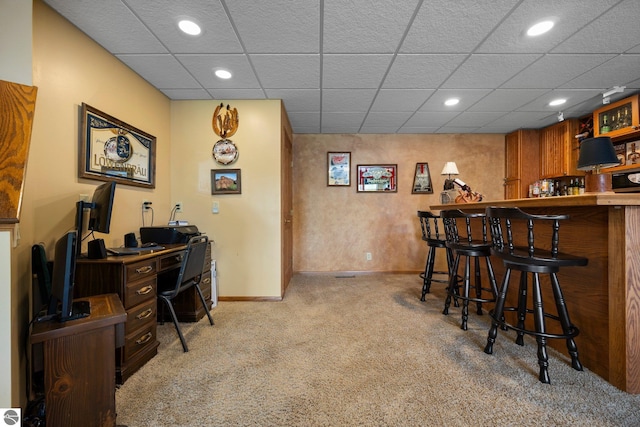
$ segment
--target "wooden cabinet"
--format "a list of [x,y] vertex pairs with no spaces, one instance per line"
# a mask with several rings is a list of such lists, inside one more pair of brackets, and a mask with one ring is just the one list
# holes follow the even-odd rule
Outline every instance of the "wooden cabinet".
[[585,172],[577,169],[577,162],[579,155],[579,144],[575,136],[578,132],[579,126],[577,119],[569,119],[545,128],[540,131],[540,178],[557,178],[569,176],[584,176]]
[[540,151],[538,130],[529,130],[521,129],[507,135],[505,139],[505,172],[504,185],[505,189],[504,198],[509,199],[525,198],[528,197],[528,189],[530,184],[539,179],[540,172],[539,167],[540,164],[539,159]]
[[599,109],[595,110],[593,114],[594,132],[594,137],[607,136],[613,140],[627,138],[631,137],[635,134],[640,135],[640,123],[638,105],[638,98],[640,95],[635,95],[610,104],[606,105]]
[[45,403],[46,407],[46,424],[53,426],[116,426],[115,389],[115,347],[121,345],[122,337],[122,326],[126,319],[126,313],[117,295],[110,294],[86,298],[89,302],[91,309],[91,316],[62,323],[53,320],[46,322],[35,323],[30,338],[32,345],[43,345]]

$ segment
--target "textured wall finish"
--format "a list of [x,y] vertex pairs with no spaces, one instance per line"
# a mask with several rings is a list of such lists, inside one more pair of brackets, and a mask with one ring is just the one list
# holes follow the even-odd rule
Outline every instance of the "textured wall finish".
[[[409,272],[423,270],[428,247],[420,238],[419,224],[416,215],[417,210],[428,210],[430,205],[439,203],[445,177],[439,175],[446,161],[455,161],[460,173],[459,178],[485,196],[485,200],[503,200],[504,154],[504,135],[493,134],[481,135],[447,134],[433,135],[294,134],[294,271],[356,271]],[[398,193],[357,193],[355,165],[391,163],[398,165]],[[351,187],[327,187],[327,151],[348,151],[352,152]],[[433,183],[434,194],[411,194],[415,166],[419,162],[427,162]],[[371,253],[371,261],[366,261],[366,253]],[[438,265],[443,266],[444,259],[438,259]]]

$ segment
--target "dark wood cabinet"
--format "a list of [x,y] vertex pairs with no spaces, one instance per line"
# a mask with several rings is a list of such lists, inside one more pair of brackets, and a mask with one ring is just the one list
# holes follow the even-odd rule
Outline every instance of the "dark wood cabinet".
[[528,197],[528,189],[530,184],[539,179],[540,174],[539,165],[539,157],[540,153],[539,140],[539,134],[538,130],[529,130],[521,129],[507,135],[505,139],[505,172],[504,185],[505,189],[504,198],[509,199],[525,198]]
[[88,317],[61,323],[54,320],[34,324],[30,339],[31,345],[42,345],[44,368],[44,385],[46,412],[46,424],[53,426],[116,426],[115,389],[115,348],[122,345],[123,327],[126,320],[126,313],[117,295],[111,294],[85,298],[91,306],[91,313]]
[[577,169],[577,162],[579,155],[579,143],[575,136],[578,132],[579,124],[577,119],[568,119],[540,130],[540,178],[559,178],[569,176],[584,176],[585,172]]

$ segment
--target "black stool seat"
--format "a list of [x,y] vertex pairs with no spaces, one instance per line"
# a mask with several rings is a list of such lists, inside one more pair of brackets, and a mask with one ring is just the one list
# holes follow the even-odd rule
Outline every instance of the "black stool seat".
[[[462,314],[461,329],[467,330],[469,302],[475,302],[477,306],[477,314],[482,315],[482,304],[496,301],[497,289],[496,282],[490,258],[491,254],[491,245],[487,238],[486,217],[484,213],[467,213],[456,209],[443,211],[440,214],[444,222],[447,246],[454,253],[454,261],[450,271],[450,278],[443,313],[448,314],[452,298],[462,300]],[[485,260],[490,287],[483,287],[481,281],[480,258]],[[475,293],[471,294],[471,261],[473,257],[474,263]],[[464,272],[462,276],[458,276],[458,271],[462,257],[464,257]]]
[[[447,248],[443,225],[440,216],[428,211],[418,211],[417,213],[420,223],[422,235],[422,240],[426,242],[429,248],[424,271],[419,274],[423,281],[422,293],[420,300],[425,301],[426,294],[430,292],[431,282],[448,283],[449,279],[448,277],[452,261],[452,254],[451,250]],[[435,271],[434,267],[436,255],[436,249],[443,249],[446,251],[447,267],[447,271]],[[437,279],[433,278],[433,274],[440,275],[447,275],[447,278]]]
[[[550,384],[546,346],[547,339],[565,339],[573,368],[577,370],[583,369],[578,357],[577,347],[573,338],[579,334],[579,329],[571,323],[563,294],[557,276],[561,267],[587,266],[588,258],[561,253],[559,249],[559,233],[560,221],[568,219],[569,215],[539,215],[529,214],[517,208],[503,208],[490,207],[485,210],[489,221],[492,240],[491,253],[502,259],[505,267],[505,275],[499,290],[494,310],[490,311],[492,322],[484,352],[492,355],[498,326],[516,331],[517,335],[516,341],[517,345],[524,345],[523,334],[535,336],[538,346],[539,381]],[[545,310],[539,273],[548,274],[557,314],[550,313]],[[511,274],[512,270],[521,271],[516,306],[505,306],[508,293]],[[552,333],[547,330],[546,318],[559,322],[562,333]],[[515,325],[505,320],[505,312],[517,312],[517,321]],[[536,233],[544,235],[544,248],[537,247],[534,235],[534,226]],[[533,328],[525,326],[526,317],[533,313],[534,323]],[[531,309],[527,306],[531,296]],[[529,284],[529,274],[532,279]]]

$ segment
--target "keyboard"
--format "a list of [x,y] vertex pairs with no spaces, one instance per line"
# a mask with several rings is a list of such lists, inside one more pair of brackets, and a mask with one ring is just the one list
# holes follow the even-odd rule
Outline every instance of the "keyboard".
[[160,250],[165,249],[165,246],[156,245],[155,246],[139,247],[133,247],[129,248],[125,247],[111,248],[107,248],[107,252],[112,255],[120,256],[131,255],[137,255],[143,252],[147,251]]

